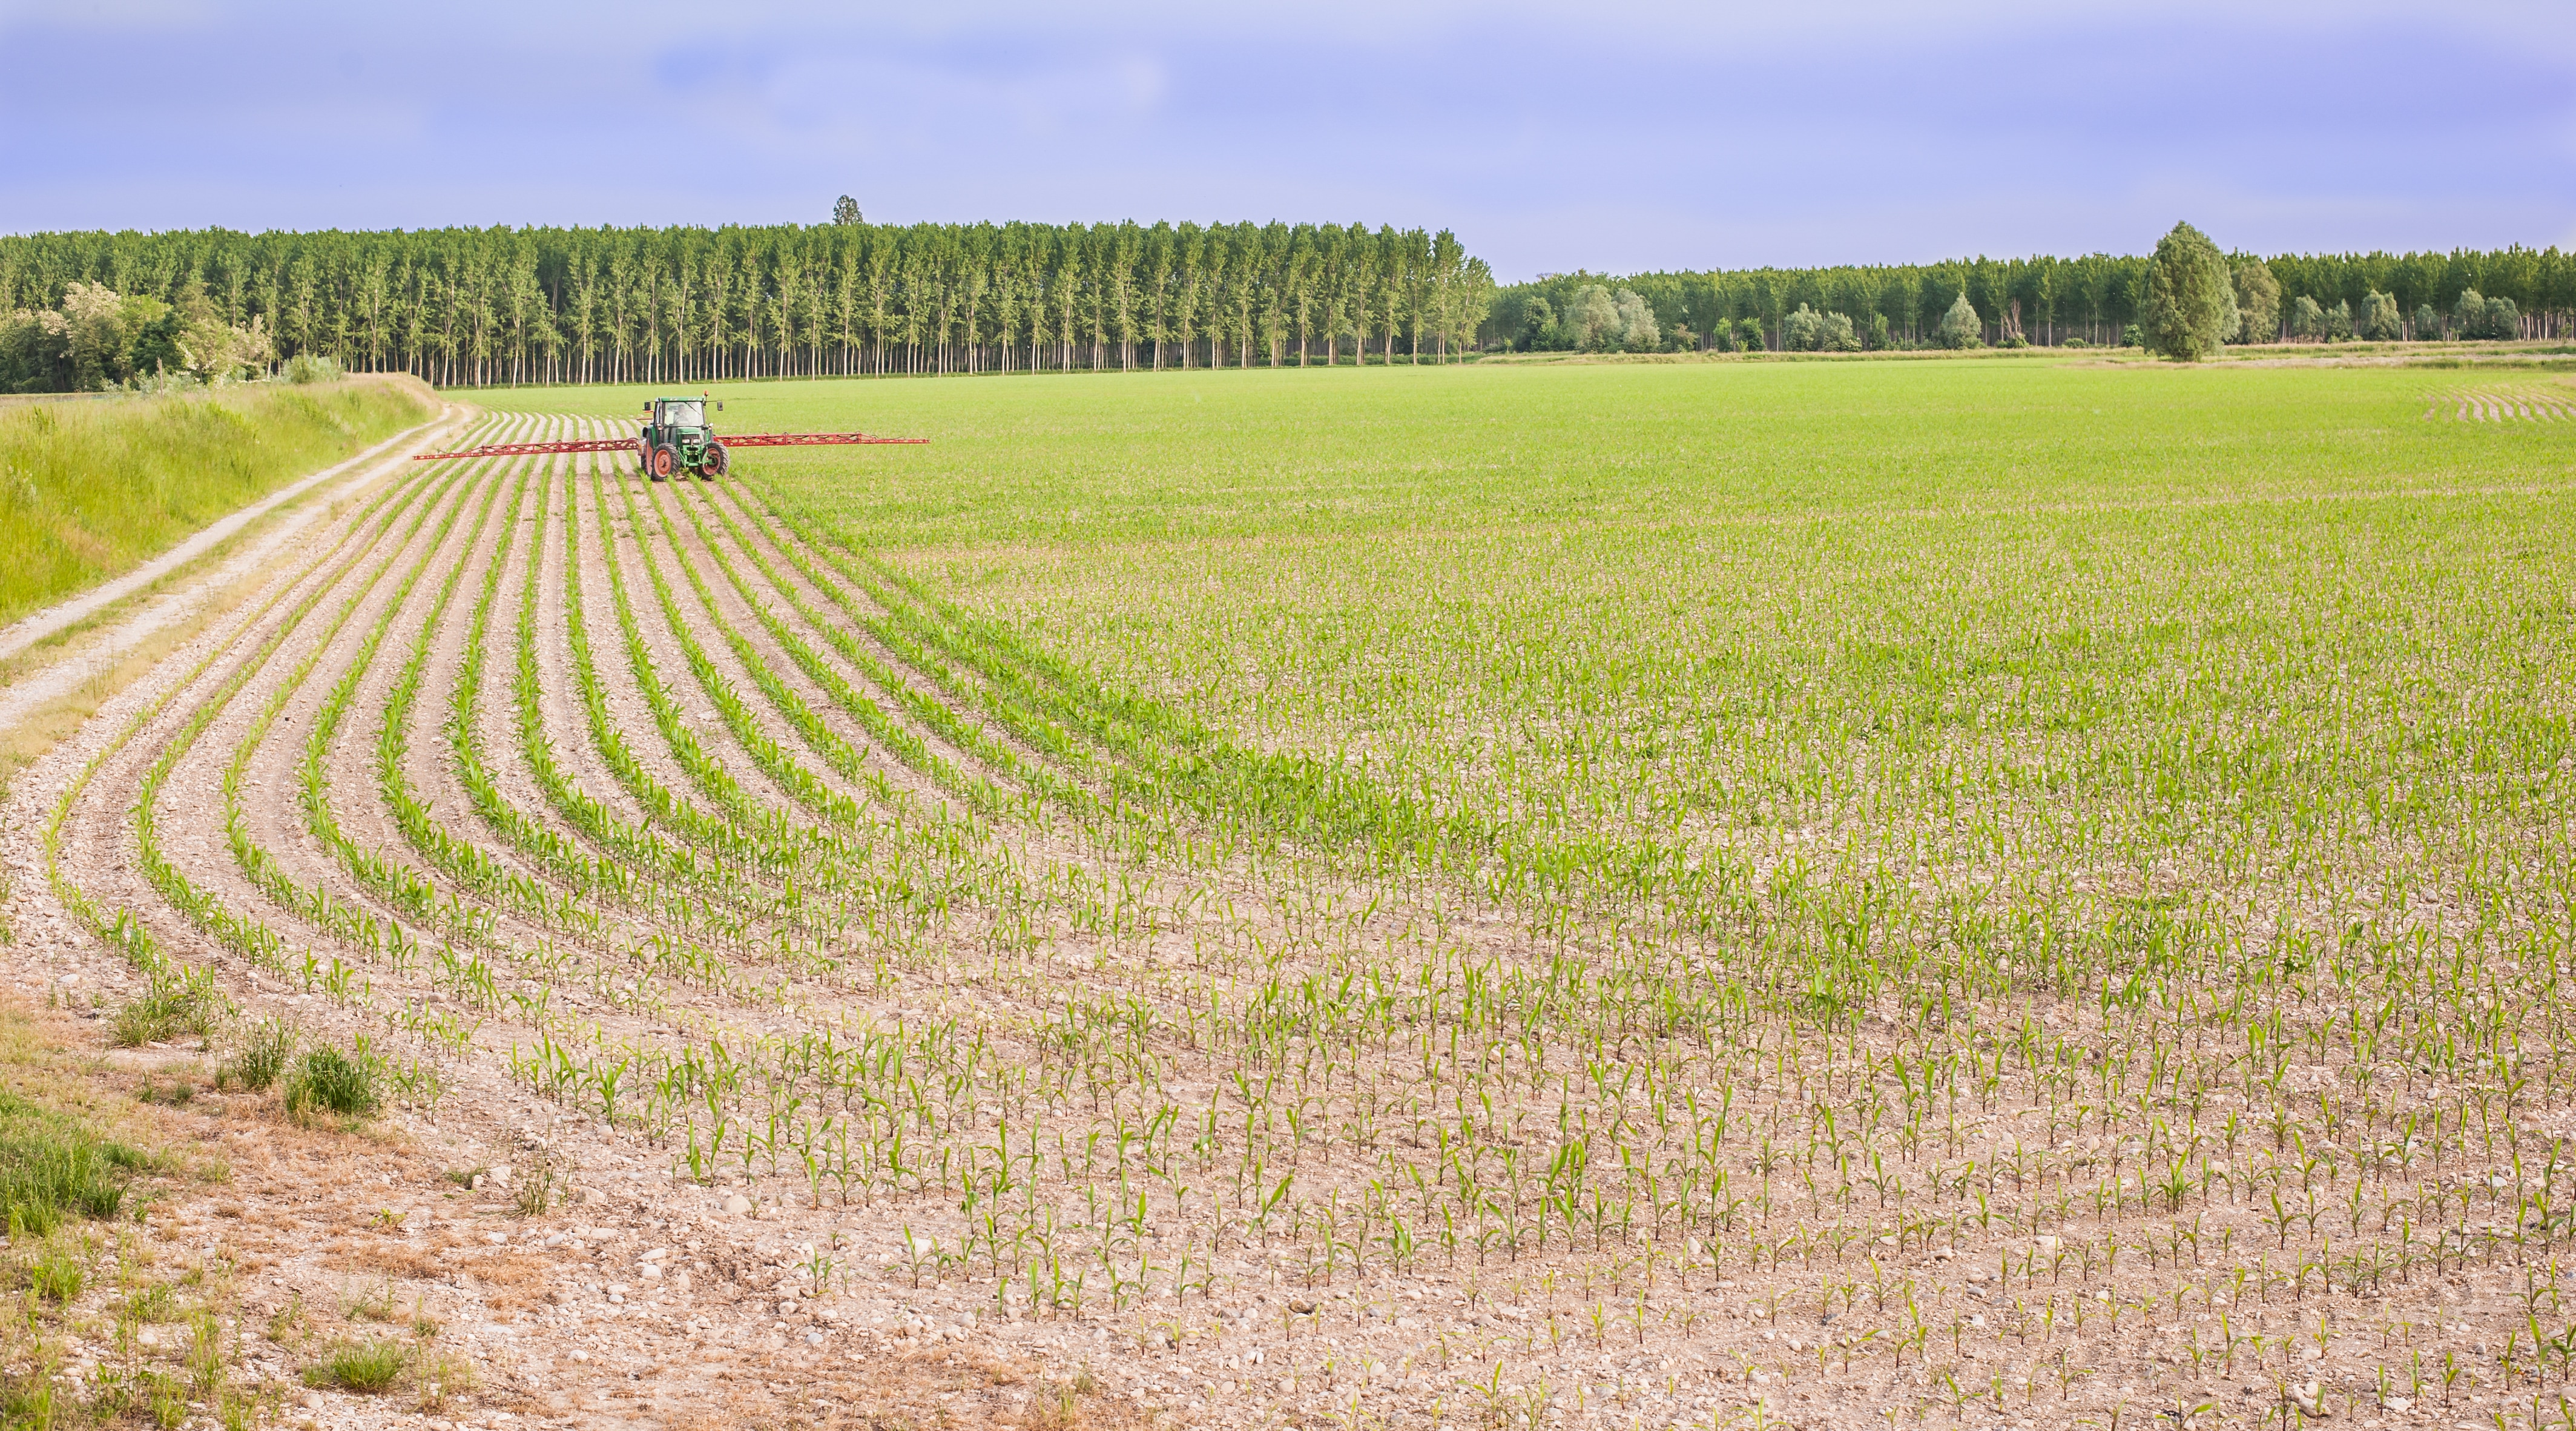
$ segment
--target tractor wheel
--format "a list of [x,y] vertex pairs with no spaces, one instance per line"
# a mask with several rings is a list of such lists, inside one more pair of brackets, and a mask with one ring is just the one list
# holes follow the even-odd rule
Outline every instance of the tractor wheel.
[[654,480],[665,480],[671,477],[677,468],[677,458],[673,449],[667,445],[654,448],[651,469]]
[[707,448],[700,465],[699,474],[702,479],[711,480],[720,478],[727,473],[729,460],[727,450],[722,444],[712,444]]

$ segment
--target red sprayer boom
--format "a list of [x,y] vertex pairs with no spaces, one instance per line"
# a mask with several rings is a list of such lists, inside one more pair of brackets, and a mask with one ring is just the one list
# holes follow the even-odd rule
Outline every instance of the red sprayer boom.
[[[488,445],[459,450],[417,454],[413,460],[435,460],[513,456],[634,451],[639,447],[635,438],[606,438]],[[728,448],[864,444],[915,445],[928,443],[928,439],[878,436],[864,433],[781,433],[729,435],[720,440]]]

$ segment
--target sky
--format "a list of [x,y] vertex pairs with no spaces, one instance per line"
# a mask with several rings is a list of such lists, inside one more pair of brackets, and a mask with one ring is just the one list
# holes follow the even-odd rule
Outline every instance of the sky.
[[701,4],[452,0],[416,7],[208,0],[0,0],[0,232],[103,228],[291,229],[823,221],[844,192],[874,221],[1323,220],[1452,229],[1506,281],[1554,270],[1613,272],[2146,250],[2177,220],[2193,221],[2225,247],[2263,252],[2576,245],[2576,0],[2074,0],[1481,3],[1321,0],[1271,6],[1169,3]]

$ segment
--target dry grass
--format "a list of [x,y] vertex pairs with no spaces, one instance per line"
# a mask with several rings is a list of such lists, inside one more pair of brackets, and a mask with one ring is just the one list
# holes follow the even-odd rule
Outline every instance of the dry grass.
[[326,1264],[334,1269],[365,1273],[379,1273],[413,1279],[427,1279],[439,1276],[443,1269],[434,1253],[396,1240],[372,1238],[360,1243],[342,1243],[334,1246]]
[[[901,1356],[858,1371],[837,1368],[785,1378],[730,1379],[691,1405],[655,1404],[652,1412],[668,1425],[688,1431],[936,1431],[940,1428],[994,1427],[1033,1431],[1116,1431],[1155,1424],[1155,1418],[1128,1399],[1114,1395],[1086,1376],[1051,1378],[999,1358],[971,1352],[948,1356]],[[626,1401],[650,1398],[610,1393],[603,1400]]]

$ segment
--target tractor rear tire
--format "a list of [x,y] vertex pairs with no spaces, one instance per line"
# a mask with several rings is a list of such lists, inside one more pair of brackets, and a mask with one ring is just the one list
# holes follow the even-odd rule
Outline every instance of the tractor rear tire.
[[729,456],[726,448],[720,444],[710,444],[702,459],[698,474],[704,480],[714,480],[725,476],[729,465]]
[[659,481],[669,479],[678,468],[677,455],[671,446],[657,446],[653,451],[651,472],[654,480]]

